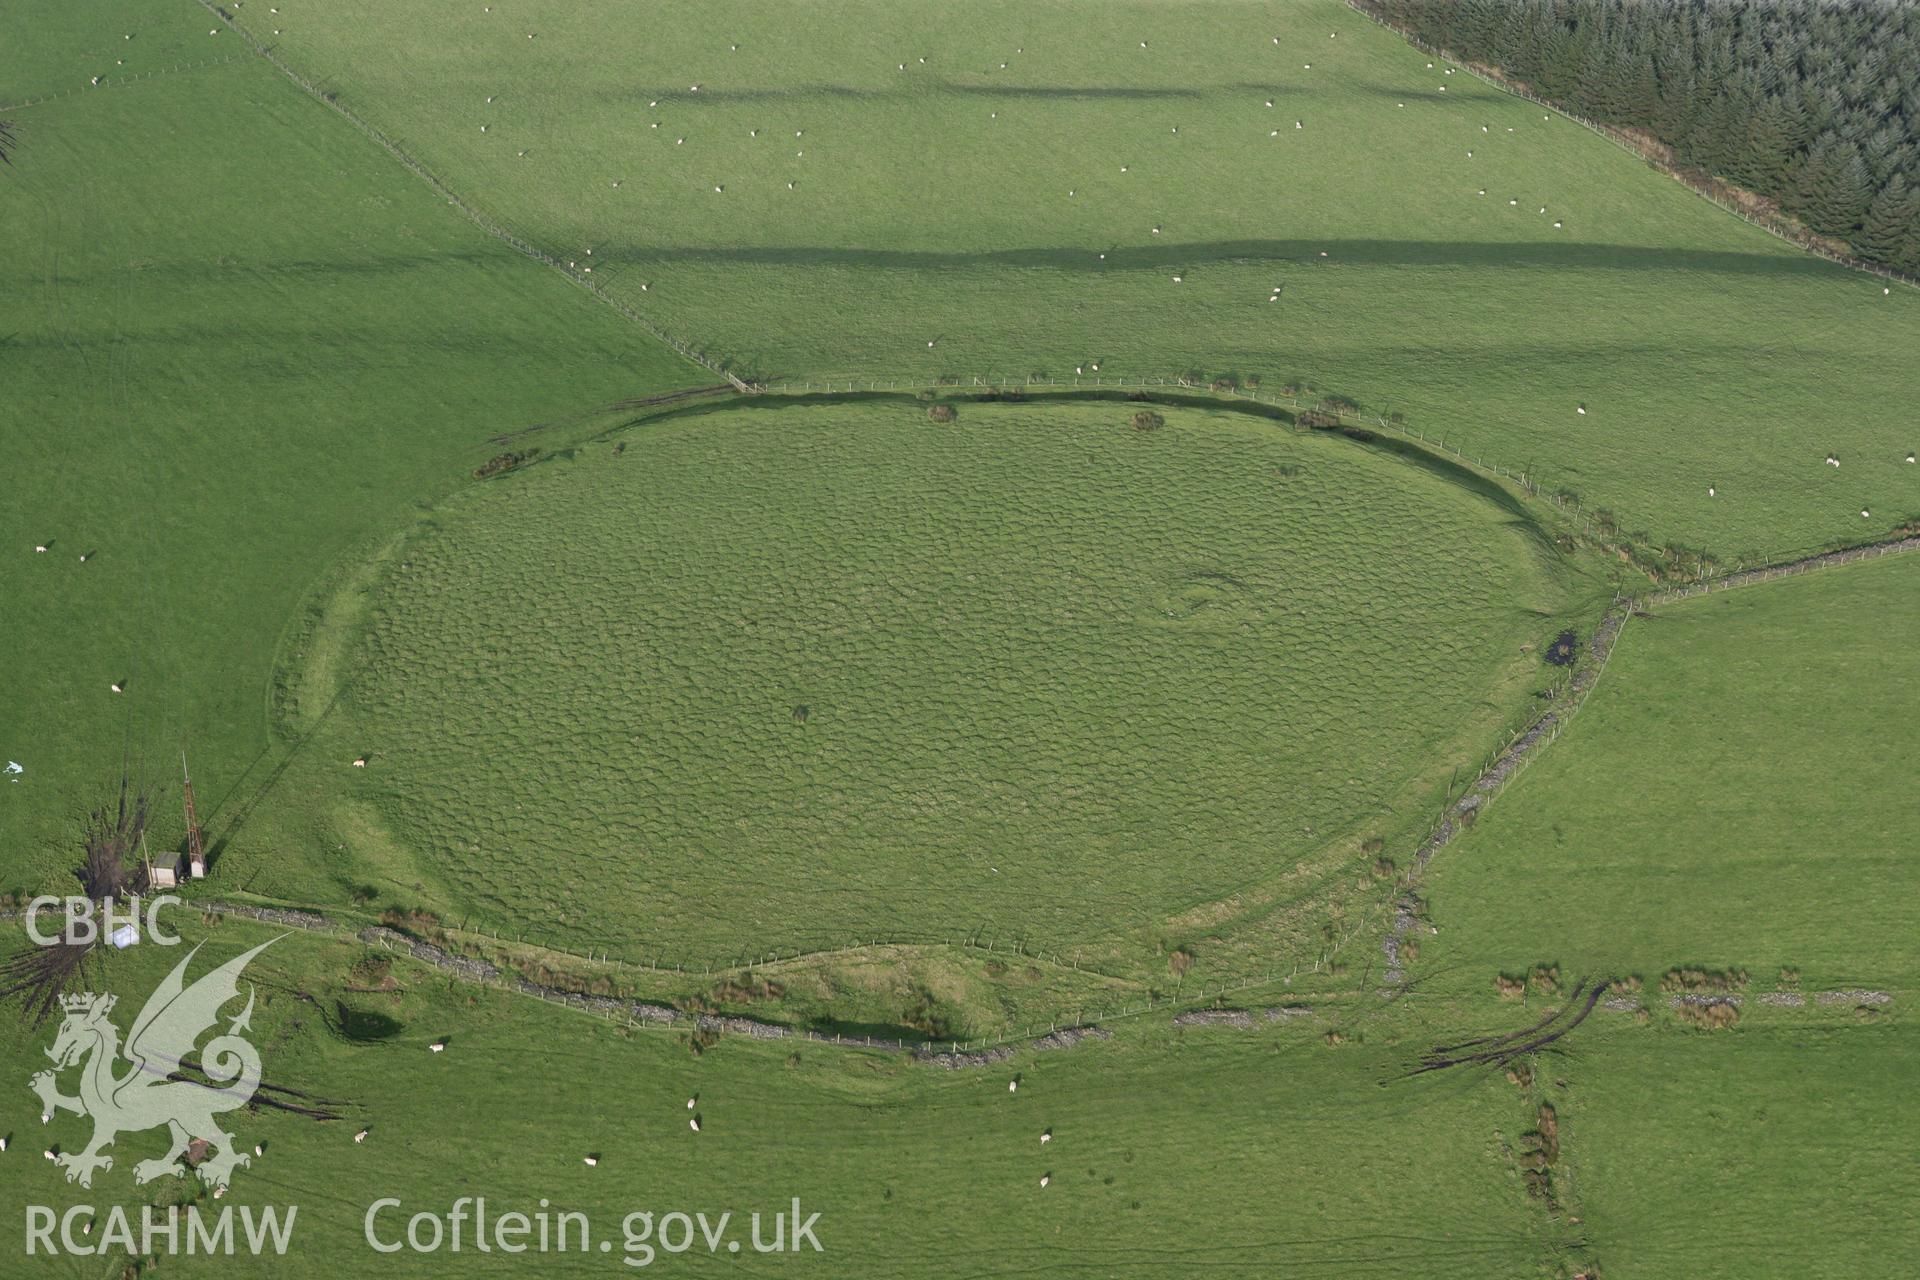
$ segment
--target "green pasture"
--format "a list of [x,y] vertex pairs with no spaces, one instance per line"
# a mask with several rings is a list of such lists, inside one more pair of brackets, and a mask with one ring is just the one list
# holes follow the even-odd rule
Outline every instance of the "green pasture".
[[697,961],[878,939],[1016,941],[1053,950],[1123,937],[1150,955],[1198,941],[1205,929],[1168,921],[1304,865],[1357,860],[1360,840],[1408,835],[1429,818],[1449,773],[1524,712],[1525,693],[1551,678],[1541,655],[1569,605],[1575,570],[1516,508],[1351,440],[1223,412],[1168,408],[1163,429],[1136,430],[1128,403],[961,404],[951,425],[906,398],[859,405],[775,405],[670,416],[459,494],[384,553],[375,586],[360,586],[303,652],[348,655],[305,677],[300,700],[340,707],[299,768],[342,796],[343,875],[390,905],[425,901],[449,920],[580,950]]
[[1748,970],[1755,983],[1770,988],[1781,969],[1797,970],[1806,986],[1908,989],[1920,970],[1910,904],[1920,887],[1920,806],[1914,803],[1911,764],[1920,741],[1920,658],[1908,640],[1920,626],[1920,557],[1897,555],[1658,606],[1629,622],[1600,683],[1568,731],[1504,792],[1470,834],[1438,855],[1428,887],[1437,935],[1423,944],[1432,982],[1487,989],[1496,974],[1556,963],[1566,975],[1658,977],[1674,966]]
[[[25,768],[0,784],[0,890],[67,885],[76,819],[106,796],[123,761],[152,781],[177,780],[179,750],[189,748],[210,830],[241,841],[281,762],[268,731],[268,693],[279,641],[305,599],[339,561],[360,559],[496,451],[487,436],[654,389],[711,381],[555,275],[492,241],[257,58],[247,57],[114,87],[102,86],[14,112],[21,145],[1,180],[0,432],[9,456],[0,484],[0,573],[6,676],[0,683],[0,756]],[[140,70],[171,62],[210,21],[188,4],[154,7],[49,6],[0,51],[0,101],[53,87],[59,65],[98,66],[100,50]],[[324,863],[325,845],[276,838],[269,852],[307,873]],[[179,835],[178,798],[170,794],[156,835]]]
[[1877,534],[1920,514],[1920,466],[1912,467],[1920,295],[1817,260],[1738,221],[1584,128],[1445,68],[1333,0],[1283,5],[976,1],[927,7],[872,0],[790,7],[753,0],[682,0],[613,9],[540,0],[488,7],[463,0],[293,0],[272,17],[256,0],[238,11],[246,27],[487,212],[715,357],[761,379],[1080,376],[1247,375],[1339,393],[1609,511],[1626,530],[1747,560]]
[[[33,1094],[14,1086],[0,1103],[9,1212],[0,1217],[0,1254],[21,1258],[24,1204],[141,1206],[196,1196],[201,1207],[298,1204],[295,1247],[280,1260],[163,1258],[158,1274],[333,1275],[604,1275],[622,1271],[619,1255],[375,1255],[362,1241],[365,1209],[383,1195],[444,1214],[456,1196],[484,1195],[495,1213],[537,1206],[584,1211],[617,1242],[619,1221],[631,1211],[737,1213],[802,1203],[820,1214],[821,1254],[660,1257],[661,1269],[746,1267],[758,1274],[901,1276],[1019,1272],[1161,1275],[1202,1265],[1219,1274],[1377,1275],[1382,1269],[1448,1276],[1549,1275],[1557,1248],[1577,1234],[1527,1198],[1504,1144],[1528,1124],[1523,1098],[1496,1074],[1386,1084],[1429,1033],[1416,1022],[1371,1005],[1242,1030],[1172,1029],[1163,1018],[1118,1026],[1115,1040],[1049,1052],[1024,1051],[1006,1065],[950,1072],[893,1055],[727,1036],[698,1056],[675,1030],[635,1029],[497,991],[473,988],[350,943],[292,936],[263,954],[247,973],[258,992],[253,1027],[267,1083],[329,1101],[343,1118],[326,1124],[278,1111],[232,1113],[228,1130],[265,1148],[221,1202],[169,1180],[136,1188],[130,1165],[159,1151],[160,1134],[125,1134],[90,1190],[67,1185],[41,1148],[79,1149],[90,1124],[65,1113],[43,1129]],[[147,946],[114,956],[101,981],[121,995],[123,1031],[147,990],[184,952]],[[0,1074],[23,1084],[56,1028],[29,1029],[0,1023]],[[230,922],[215,929],[194,971],[265,939],[266,931]],[[100,1276],[102,1259],[38,1259],[32,1275]]]

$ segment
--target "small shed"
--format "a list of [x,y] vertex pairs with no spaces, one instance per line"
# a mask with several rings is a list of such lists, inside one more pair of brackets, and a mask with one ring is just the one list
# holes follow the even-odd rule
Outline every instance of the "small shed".
[[167,854],[156,860],[150,861],[148,865],[148,885],[154,888],[172,888],[180,885],[182,868],[180,855],[176,854]]

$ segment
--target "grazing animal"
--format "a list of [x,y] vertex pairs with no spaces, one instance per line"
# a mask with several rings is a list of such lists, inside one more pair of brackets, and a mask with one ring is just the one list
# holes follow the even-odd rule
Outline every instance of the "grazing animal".
[[110,688],[113,693],[118,694],[122,693],[123,689],[120,683],[115,682],[110,684]]
[[1050,1185],[1050,1174],[1045,1174],[1041,1177],[1039,1185],[1044,1189]]
[[431,1053],[438,1053],[443,1052],[446,1047],[444,1042],[434,1042],[428,1046]]
[[583,1163],[590,1167],[596,1167],[598,1163],[597,1157],[589,1155],[583,1158]]
[[1018,1087],[1018,1078],[1010,1080],[1008,1084],[1008,1091],[1011,1093],[1016,1092]]
[[1040,1143],[1043,1145],[1050,1143],[1052,1139],[1051,1129],[1043,1131],[1040,1137]]
[[36,553],[45,553],[49,548],[43,544],[36,544],[34,549]]
[[356,1134],[353,1140],[356,1144],[363,1143],[368,1135],[369,1130],[363,1129]]
[[1716,496],[1716,488],[1710,485],[1707,491],[1710,498]]
[[695,1115],[689,1122],[691,1130],[698,1133],[701,1129],[699,1117]]
[[366,767],[367,761],[367,757],[363,756],[357,758],[352,761],[352,767],[358,768],[362,768]]

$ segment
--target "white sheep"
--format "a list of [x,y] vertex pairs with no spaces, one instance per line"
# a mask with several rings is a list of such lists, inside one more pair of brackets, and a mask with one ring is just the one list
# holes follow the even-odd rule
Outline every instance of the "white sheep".
[[253,1151],[253,1155],[257,1157],[262,1156],[264,1152],[263,1144],[256,1144]]
[[1008,1090],[1010,1093],[1017,1092],[1019,1080],[1016,1078],[1008,1082]]
[[36,544],[34,549],[36,553],[45,553],[49,548],[43,544]]
[[367,764],[367,756],[361,756],[352,761],[352,767],[359,768],[364,768]]
[[1710,498],[1716,496],[1716,487],[1709,485],[1707,491]]
[[1587,411],[1584,405],[1576,406],[1576,413],[1584,417],[1586,415]]
[[1176,275],[1172,277],[1173,283],[1183,283],[1183,276]]
[[693,1110],[697,1102],[697,1095],[687,1098],[685,1106],[687,1110]]
[[[110,684],[110,689],[112,693],[119,694],[123,692],[123,686],[119,683],[115,682]],[[45,1123],[44,1118],[42,1123]]]
[[1302,121],[1296,120],[1295,126],[1296,130],[1303,129],[1304,126]]
[[357,1144],[363,1143],[370,1131],[364,1128],[354,1136],[353,1141]]
[[1905,463],[1912,464],[1916,462],[1916,455],[1910,452],[1905,459]]
[[443,1041],[437,1041],[432,1043],[428,1046],[430,1051],[437,1054],[443,1052],[447,1044]]
[[597,1167],[598,1161],[597,1157],[590,1155],[583,1158],[583,1163],[590,1167]]
[[1870,518],[1870,510],[1862,508],[1861,513],[1862,518]]
[[1045,1145],[1051,1142],[1052,1138],[1051,1129],[1043,1131],[1039,1139],[1041,1144]]
[[1044,1189],[1050,1185],[1050,1174],[1043,1174],[1038,1184]]
[[695,1115],[689,1122],[691,1131],[700,1132],[701,1128],[699,1117]]
[[1556,229],[1560,229],[1563,227],[1563,223],[1559,221],[1555,221],[1552,226]]

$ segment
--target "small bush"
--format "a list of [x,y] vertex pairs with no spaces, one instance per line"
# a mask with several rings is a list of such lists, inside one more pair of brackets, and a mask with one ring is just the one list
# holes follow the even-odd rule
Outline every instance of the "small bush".
[[1315,430],[1334,430],[1340,428],[1340,420],[1336,414],[1317,409],[1308,409],[1300,412],[1297,417],[1298,424],[1303,427]]
[[1169,956],[1169,967],[1176,976],[1184,977],[1191,969],[1195,961],[1195,955],[1190,951],[1184,948],[1177,948]]
[[945,403],[938,403],[931,406],[928,410],[928,416],[934,423],[953,423],[956,419],[957,415],[953,406]]
[[496,455],[473,472],[475,478],[482,479],[497,475],[516,468],[533,459],[540,453],[538,448],[521,451],[506,452]]
[[1740,1019],[1740,1007],[1730,1000],[1717,998],[1698,1003],[1686,1003],[1679,1006],[1677,1013],[1681,1020],[1693,1026],[1707,1030],[1719,1030],[1732,1028]]
[[1165,420],[1159,413],[1148,410],[1143,410],[1135,413],[1130,421],[1137,431],[1156,431],[1165,425]]

